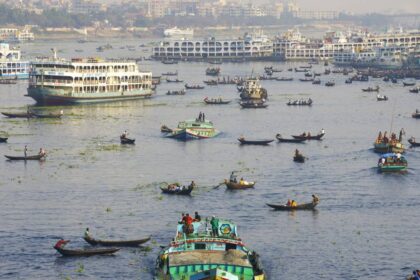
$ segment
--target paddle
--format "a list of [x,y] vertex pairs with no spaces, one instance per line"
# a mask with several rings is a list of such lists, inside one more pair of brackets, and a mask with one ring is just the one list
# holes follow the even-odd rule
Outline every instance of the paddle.
[[215,189],[216,189],[225,184],[225,182],[221,182],[223,183],[220,183],[216,186],[212,188]]

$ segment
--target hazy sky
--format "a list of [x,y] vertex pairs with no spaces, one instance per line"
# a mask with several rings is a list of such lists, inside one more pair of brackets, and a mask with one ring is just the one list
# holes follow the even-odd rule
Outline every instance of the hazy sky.
[[300,7],[305,10],[307,9],[320,10],[331,10],[342,11],[344,10],[357,13],[372,12],[385,12],[389,13],[396,12],[407,12],[416,13],[420,14],[420,0],[295,0]]

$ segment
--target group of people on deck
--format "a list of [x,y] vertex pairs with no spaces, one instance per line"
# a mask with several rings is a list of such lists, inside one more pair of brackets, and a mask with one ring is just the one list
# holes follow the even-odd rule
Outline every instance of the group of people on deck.
[[198,118],[197,117],[196,121],[201,122],[205,122],[205,114],[202,112],[200,112]]
[[190,185],[188,187],[183,185],[182,187],[181,185],[177,183],[168,185],[168,190],[177,192],[186,190],[190,188],[195,186],[195,182],[193,180]]
[[393,143],[397,143],[402,141],[402,135],[404,134],[404,130],[402,128],[399,133],[399,137],[397,140],[397,137],[395,133],[391,133],[391,138],[388,138],[387,136],[387,132],[386,130],[382,136],[382,132],[380,131],[376,140],[376,143],[389,143],[390,141],[391,145]]

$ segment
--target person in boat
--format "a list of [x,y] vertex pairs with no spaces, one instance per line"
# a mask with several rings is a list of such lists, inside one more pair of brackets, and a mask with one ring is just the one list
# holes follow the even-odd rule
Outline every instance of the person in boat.
[[25,159],[27,156],[27,152],[28,150],[27,145],[25,145],[24,150],[24,155]]
[[178,224],[183,224],[184,222],[185,213],[182,213],[181,216],[181,218],[178,222]]
[[382,141],[382,132],[380,131],[376,142],[379,143]]
[[218,230],[219,224],[219,220],[214,216],[212,216],[212,220],[211,218],[210,222],[212,229],[212,234],[214,237],[218,237],[219,235]]
[[45,156],[46,155],[46,151],[41,147],[39,153],[40,156]]
[[322,127],[321,132],[321,134],[325,134],[325,131]]
[[302,137],[306,137],[306,132],[305,132],[301,134]]
[[296,149],[295,152],[295,157],[300,157],[301,155],[298,149]]
[[232,171],[230,177],[230,182],[232,182],[236,183],[237,181],[237,177],[234,173],[234,171]]
[[311,137],[311,133],[309,132],[308,131],[307,137],[310,138]]
[[189,184],[188,188],[193,188],[195,186],[195,182],[193,181],[191,181],[190,186]]
[[296,201],[294,200],[292,200],[291,205],[291,207],[297,207],[298,205]]
[[196,222],[200,222],[201,221],[201,217],[198,213],[196,210],[194,220]]
[[312,203],[314,204],[318,204],[319,202],[319,197],[317,195],[313,194],[312,195]]
[[61,238],[54,246],[55,249],[60,249],[64,248],[66,244],[70,242],[70,240],[65,240]]
[[244,179],[242,177],[239,182],[240,185],[244,185],[245,183]]
[[286,204],[286,206],[290,207],[292,203],[290,199],[289,198]]
[[90,233],[89,228],[86,228],[85,232],[84,233],[84,237],[87,238],[92,238],[92,237]]
[[122,134],[121,137],[121,139],[126,139],[128,135],[128,133],[126,129]]
[[402,141],[402,137],[405,133],[404,129],[401,129],[399,133],[399,139],[398,139],[400,143]]
[[63,116],[64,115],[64,111],[62,110],[60,110],[60,115]]

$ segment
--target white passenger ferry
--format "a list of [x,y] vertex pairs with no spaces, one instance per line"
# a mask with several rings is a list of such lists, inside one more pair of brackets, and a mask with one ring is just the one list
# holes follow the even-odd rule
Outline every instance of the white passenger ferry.
[[153,58],[162,60],[169,59],[187,60],[216,59],[258,59],[271,58],[273,54],[273,46],[272,42],[268,37],[263,35],[257,36],[246,34],[243,38],[222,40],[215,39],[214,37],[200,40],[190,40],[186,39],[178,40],[169,40],[161,42],[159,45],[153,48]]
[[56,59],[43,60],[32,63],[33,72],[31,72],[28,90],[28,95],[41,104],[47,105],[64,104],[72,104],[129,100],[149,97],[153,95],[152,83],[152,72],[140,72],[135,62],[119,61],[104,61],[97,59],[90,58],[86,59],[73,59],[70,61],[54,58]]
[[21,61],[21,55],[20,50],[16,49],[10,48],[9,44],[4,43],[0,43],[0,79],[16,78],[19,79],[28,79],[30,70],[30,65],[29,61]]
[[190,28],[182,29],[181,29],[177,27],[173,27],[175,28],[165,29],[164,31],[164,35],[165,37],[178,38],[189,38],[193,37],[194,33],[194,30]]

